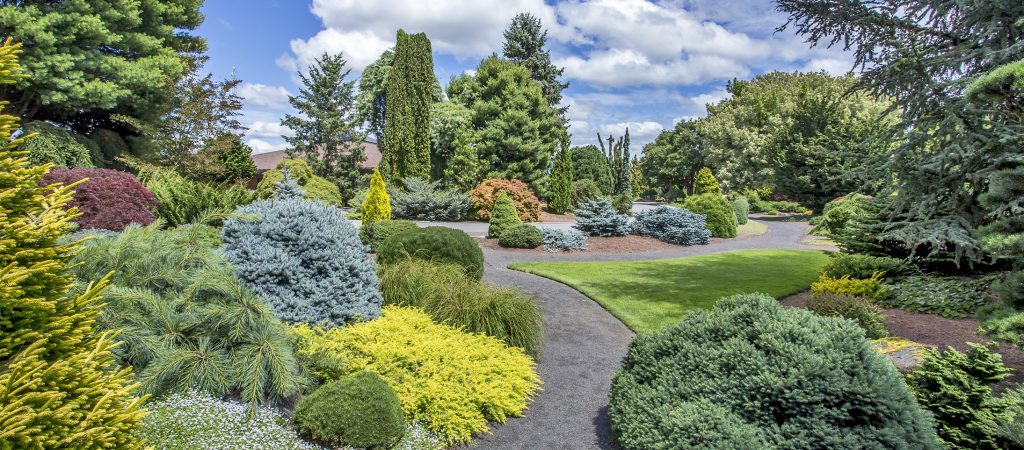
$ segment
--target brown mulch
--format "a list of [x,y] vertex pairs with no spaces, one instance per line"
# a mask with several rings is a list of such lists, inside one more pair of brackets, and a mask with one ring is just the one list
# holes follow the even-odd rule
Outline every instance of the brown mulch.
[[571,214],[556,214],[545,211],[542,211],[541,213],[539,222],[571,222],[575,221],[575,216]]
[[[587,249],[585,253],[616,253],[620,254],[633,253],[642,253],[667,250],[680,247],[673,244],[666,243],[654,238],[644,236],[628,235],[619,237],[589,237],[587,241]],[[478,238],[481,247],[494,250],[524,253],[548,253],[541,247],[534,249],[514,249],[499,247],[497,239],[488,239]],[[573,251],[570,253],[584,253],[579,251]]]
[[[883,309],[888,327],[893,336],[907,339],[911,341],[943,349],[952,347],[962,351],[968,348],[967,343],[987,343],[992,342],[986,337],[976,333],[981,322],[974,318],[949,319],[936,315],[911,312],[898,309]],[[1007,344],[999,344],[993,351],[1002,355],[1003,362],[1015,371],[1012,376],[1002,381],[996,388],[998,390],[1024,382],[1024,351]],[[779,300],[782,305],[794,307],[803,307],[811,295],[808,291]]]

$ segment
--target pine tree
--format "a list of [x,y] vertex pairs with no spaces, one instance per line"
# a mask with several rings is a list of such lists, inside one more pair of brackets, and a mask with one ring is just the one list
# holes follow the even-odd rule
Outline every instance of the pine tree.
[[721,194],[721,189],[716,179],[713,174],[711,169],[707,167],[703,167],[698,172],[694,180],[693,195],[698,195],[708,193]]
[[[544,49],[546,43],[547,31],[543,29],[540,19],[528,13],[518,13],[504,33],[505,42],[503,48],[503,56],[527,68],[531,73],[532,78],[541,85],[542,92],[550,107],[557,108],[562,98],[561,92],[568,87],[568,83],[564,83],[558,80],[565,70],[554,66],[551,61],[550,52]],[[561,107],[558,111],[564,122],[564,118],[567,107]]]
[[[130,368],[116,369],[112,355],[114,332],[100,333],[93,327],[99,315],[100,296],[108,283],[106,278],[82,290],[72,291],[74,281],[68,272],[68,262],[78,248],[78,243],[62,244],[57,240],[68,231],[71,220],[79,214],[75,208],[65,209],[72,197],[72,185],[52,188],[37,185],[51,165],[29,165],[25,152],[16,149],[30,135],[4,143],[0,151],[0,221],[0,431],[0,447],[32,449],[59,448],[141,448],[131,432],[144,413],[140,408],[141,399],[133,397]],[[0,48],[0,84],[10,84],[22,77],[17,60],[18,47],[8,39]],[[0,136],[11,136],[18,128],[17,117],[0,114]],[[7,107],[7,102],[0,102],[0,109]]]
[[450,186],[454,186],[464,191],[469,191],[483,179],[482,166],[472,137],[473,131],[465,129],[457,130],[456,138],[452,145],[454,154],[444,170],[444,178]]
[[289,102],[302,116],[287,114],[280,123],[294,131],[294,135],[283,137],[292,147],[289,151],[289,156],[303,158],[317,174],[337,185],[344,198],[350,198],[360,184],[361,176],[359,169],[366,157],[362,145],[365,135],[358,130],[361,120],[356,113],[354,91],[355,81],[345,81],[350,72],[342,54],[330,55],[325,53],[317,58],[306,74],[299,72],[301,86],[299,96],[289,96]]
[[548,204],[549,208],[554,212],[558,214],[563,214],[571,208],[572,204],[572,186],[574,179],[574,171],[572,157],[567,141],[563,141],[561,150],[556,157],[552,167],[550,188],[551,190],[551,198]]
[[424,33],[410,35],[399,29],[395,50],[394,63],[387,78],[384,136],[382,149],[383,155],[381,166],[386,178],[392,181],[411,176],[430,178],[430,112],[432,101],[432,91],[436,78],[434,74],[430,41]]
[[390,198],[387,192],[384,180],[378,170],[374,169],[370,184],[370,189],[364,201],[361,206],[362,216],[362,221],[365,223],[391,219],[391,211]]

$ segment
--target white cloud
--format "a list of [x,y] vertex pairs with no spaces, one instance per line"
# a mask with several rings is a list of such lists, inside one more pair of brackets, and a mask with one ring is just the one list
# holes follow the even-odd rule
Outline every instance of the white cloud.
[[273,109],[286,108],[289,104],[288,102],[289,92],[284,86],[270,86],[258,83],[243,82],[238,88],[238,95],[242,97],[248,106],[261,107]]
[[816,58],[809,61],[801,70],[813,72],[823,71],[835,76],[839,76],[847,74],[854,68],[854,64],[851,60],[835,58]]
[[659,134],[664,128],[663,124],[653,121],[645,121],[643,122],[624,122],[609,124],[604,124],[599,127],[603,135],[611,135],[616,138],[624,134],[627,128],[629,129],[631,141],[638,140],[645,142],[651,140]]
[[253,149],[253,154],[264,153],[284,149],[288,147],[283,141],[275,142],[270,142],[255,138],[249,138],[244,141]]
[[695,96],[690,98],[690,101],[695,105],[704,108],[708,104],[714,104],[730,96],[730,95],[726,89],[722,88],[716,90]]
[[602,87],[618,87],[632,85],[697,85],[711,80],[718,79],[749,76],[750,69],[733,60],[714,55],[690,55],[681,59],[658,62],[635,50],[619,49],[591,53],[585,58],[573,56],[555,62],[565,68],[565,74],[571,78]]
[[254,137],[268,137],[279,138],[282,136],[290,136],[294,134],[290,128],[284,126],[277,122],[257,121],[252,122],[244,135]]

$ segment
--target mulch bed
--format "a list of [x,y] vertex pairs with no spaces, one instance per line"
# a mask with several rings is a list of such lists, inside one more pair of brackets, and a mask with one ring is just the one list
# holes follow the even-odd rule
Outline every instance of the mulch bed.
[[[967,343],[989,343],[989,338],[975,333],[981,323],[975,318],[950,319],[935,315],[911,312],[898,309],[883,309],[889,330],[894,336],[904,338],[915,342],[940,348],[952,347],[962,351],[968,348]],[[1024,351],[1007,344],[1000,344],[995,348],[995,352],[1001,354],[1004,363],[1015,370],[1012,376],[997,384],[997,390],[1024,382]],[[794,307],[803,307],[811,294],[807,291],[779,300],[782,305]]]
[[575,216],[571,214],[556,214],[545,211],[541,211],[540,220],[541,223],[548,222],[572,222],[575,220]]
[[[573,251],[569,253],[616,253],[620,254],[635,253],[643,253],[655,251],[663,251],[680,247],[676,245],[667,243],[651,237],[632,235],[617,237],[589,237],[587,241],[588,251]],[[483,248],[504,251],[522,253],[549,253],[541,247],[534,249],[514,249],[499,247],[497,239],[485,239],[479,238],[478,241]]]

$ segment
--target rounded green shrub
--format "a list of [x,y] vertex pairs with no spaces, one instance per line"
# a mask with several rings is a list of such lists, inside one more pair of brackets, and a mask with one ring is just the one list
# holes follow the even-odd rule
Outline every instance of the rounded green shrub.
[[518,214],[514,204],[509,196],[505,192],[501,192],[498,196],[491,211],[487,237],[492,238],[499,238],[505,230],[523,223]]
[[746,197],[740,196],[733,201],[733,208],[737,221],[737,225],[743,225],[747,223],[749,219],[750,204]]
[[714,193],[708,193],[687,197],[684,204],[685,208],[693,212],[705,215],[708,228],[712,231],[712,236],[722,238],[732,238],[737,236],[737,221],[733,206],[724,196]]
[[[743,294],[719,300],[712,310],[691,312],[675,325],[654,333],[640,335],[631,343],[622,367],[614,376],[609,397],[609,414],[613,430],[624,449],[677,448],[738,448],[737,441],[750,442],[755,448],[941,448],[927,414],[919,408],[896,368],[884,356],[873,350],[860,329],[850,321],[818,316],[804,309],[781,307],[775,299],[765,294]],[[709,429],[708,440],[695,445],[696,431]],[[705,416],[694,414],[708,405],[718,405]]]
[[1008,273],[1004,279],[995,284],[993,288],[1001,301],[1005,304],[1019,309],[1024,307],[1024,269]]
[[384,220],[382,221],[366,222],[362,223],[359,231],[359,235],[364,245],[368,245],[372,251],[376,252],[379,246],[385,241],[394,235],[419,228],[415,222],[404,220]]
[[910,270],[910,266],[900,259],[889,257],[883,257],[860,254],[834,253],[822,268],[822,273],[832,278],[841,278],[845,276],[856,279],[864,279],[871,278],[876,273],[881,273],[884,278],[897,278]]
[[632,215],[633,195],[627,192],[628,193],[622,193],[617,195],[612,198],[612,206],[619,214],[626,215]]
[[328,444],[348,445],[359,448],[384,449],[388,448],[400,439],[405,429],[402,405],[394,390],[377,375],[369,372],[361,372],[353,376],[344,378],[325,384],[301,400],[296,407],[293,417],[298,429],[316,440]]
[[498,243],[501,247],[531,249],[536,248],[544,243],[544,237],[539,228],[529,224],[520,224],[507,229],[500,235]]
[[462,231],[444,227],[432,226],[404,232],[393,236],[379,244],[378,250],[378,262],[382,264],[390,264],[409,258],[452,263],[462,266],[468,275],[476,279],[482,278],[483,272],[483,252],[474,240],[469,235]]
[[571,190],[572,196],[572,203],[574,207],[576,207],[588,202],[598,199],[602,196],[601,190],[596,182],[590,179],[580,179],[573,182]]
[[889,335],[884,316],[881,309],[866,298],[847,295],[827,293],[813,296],[806,304],[807,309],[821,316],[828,317],[841,317],[855,321],[864,331],[867,339],[878,339]]
[[289,176],[295,180],[304,192],[304,198],[318,201],[335,206],[343,206],[343,199],[341,193],[337,186],[324,178],[317,176],[309,165],[302,159],[289,158],[281,161],[276,168],[265,172],[256,189],[259,198],[270,198],[274,194],[276,186],[285,179],[284,170],[288,171]]

